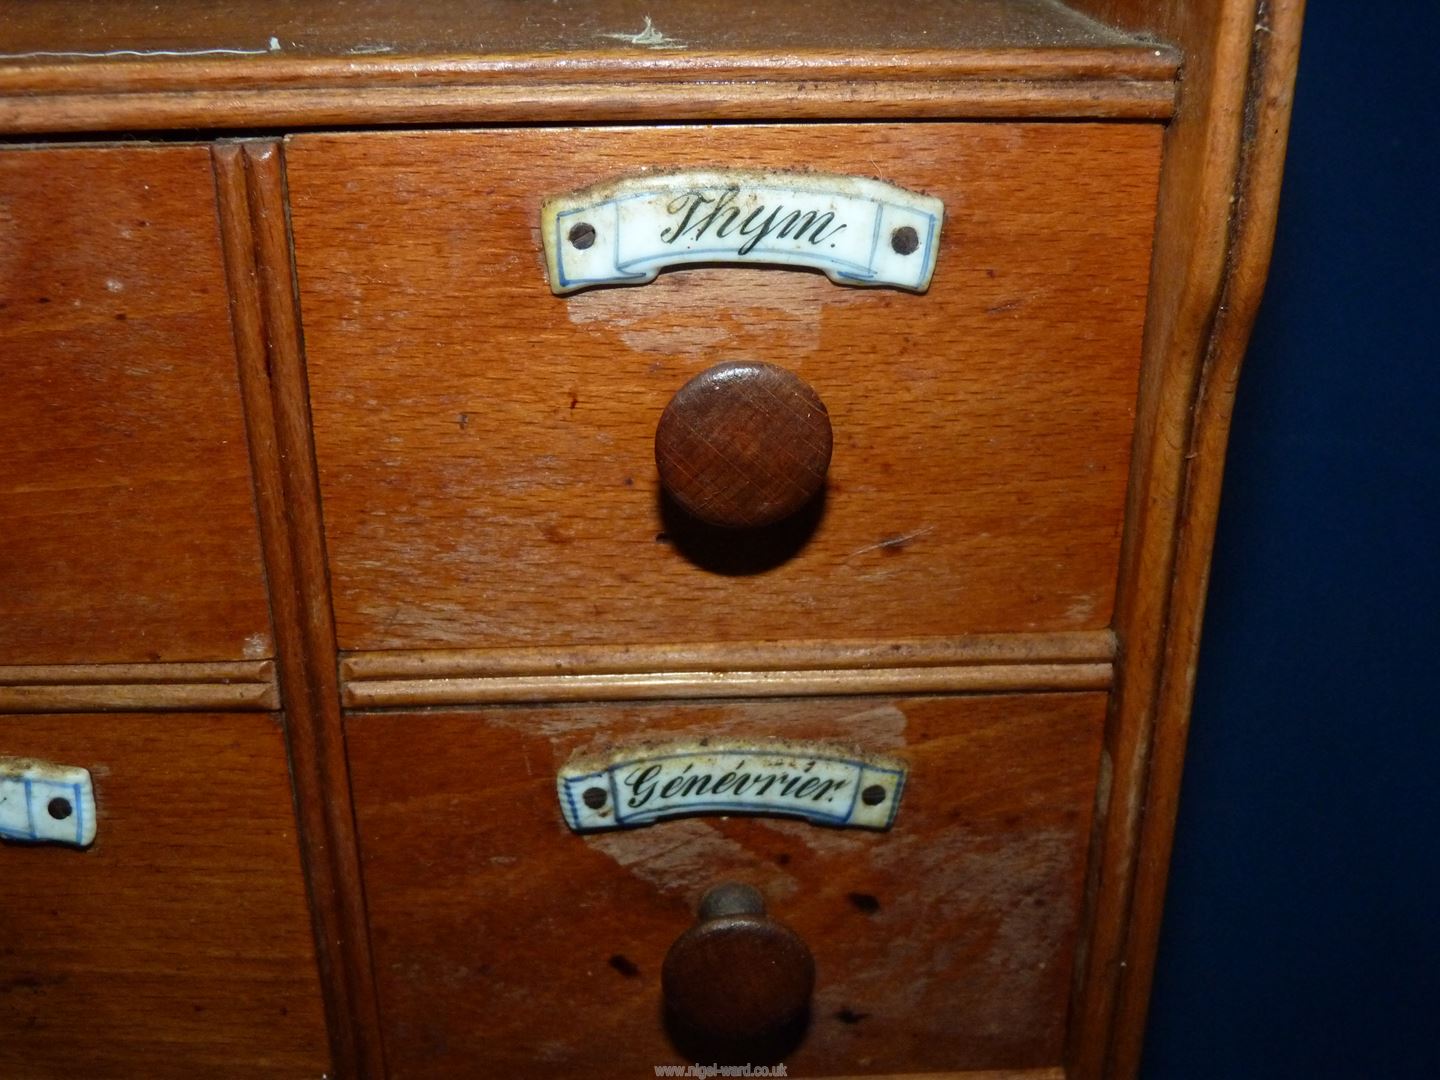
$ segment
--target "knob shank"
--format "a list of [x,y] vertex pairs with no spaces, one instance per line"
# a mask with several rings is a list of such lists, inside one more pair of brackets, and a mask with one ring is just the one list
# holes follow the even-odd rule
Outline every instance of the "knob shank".
[[662,966],[662,986],[668,1010],[690,1032],[721,1043],[751,1043],[763,1041],[793,1026],[806,1013],[814,984],[814,962],[808,947],[793,930],[767,917],[758,892],[748,886],[724,885],[710,891],[701,902],[701,921],[681,935],[672,946]]

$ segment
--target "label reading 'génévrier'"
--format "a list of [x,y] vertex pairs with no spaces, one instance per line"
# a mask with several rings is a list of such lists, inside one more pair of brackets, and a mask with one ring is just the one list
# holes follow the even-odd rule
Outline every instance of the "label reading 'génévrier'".
[[894,821],[907,771],[902,761],[820,744],[710,741],[657,744],[619,749],[606,756],[580,755],[560,769],[557,786],[562,813],[571,829],[585,831],[647,825],[664,818],[697,814],[761,814],[800,817],[818,824],[885,829]]

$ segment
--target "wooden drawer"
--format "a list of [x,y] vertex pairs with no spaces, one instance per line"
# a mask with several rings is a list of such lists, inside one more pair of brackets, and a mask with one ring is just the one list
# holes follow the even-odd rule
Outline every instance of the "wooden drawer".
[[0,1075],[17,1080],[45,1078],[318,1077],[329,1070],[319,980],[300,864],[283,736],[277,718],[267,715],[129,715],[8,716],[0,719],[0,743],[5,754],[89,768],[95,781],[96,841],[86,850],[0,842],[0,1032]]
[[0,474],[0,664],[252,660],[274,655],[208,147],[175,147],[17,148],[0,152],[0,424],[5,441]]
[[[300,135],[288,141],[286,162],[338,643],[344,650],[857,638],[1104,629],[1112,614],[1134,414],[1161,137],[1159,125],[929,123]],[[813,273],[731,268],[683,269],[647,285],[555,297],[547,286],[539,242],[540,202],[547,196],[643,169],[739,164],[871,175],[944,199],[947,214],[935,278],[927,295],[840,287]],[[825,499],[792,520],[745,536],[696,525],[659,498],[653,448],[655,424],[669,396],[695,373],[722,360],[774,361],[803,375],[827,403],[836,439]]]
[[[700,893],[722,880],[746,881],[765,892],[772,914],[798,931],[814,953],[818,973],[809,1032],[786,1062],[795,1076],[850,1075],[1060,1066],[1105,707],[1103,693],[1049,695],[584,706],[350,716],[347,733],[387,1057],[392,1077],[649,1075],[654,1064],[694,1060],[672,1046],[661,1021],[659,968],[668,947],[692,922]],[[834,740],[904,758],[911,771],[892,831],[834,830],[783,819],[702,817],[665,821],[646,828],[578,835],[566,829],[556,800],[555,772],[574,752],[678,736]]]

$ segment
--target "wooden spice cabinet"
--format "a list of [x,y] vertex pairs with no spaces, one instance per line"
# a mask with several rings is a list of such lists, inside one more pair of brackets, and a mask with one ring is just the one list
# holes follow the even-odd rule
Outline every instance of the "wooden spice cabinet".
[[[90,848],[0,844],[0,1072],[7,1076],[631,1076],[695,1058],[661,1023],[659,964],[710,884],[746,881],[809,943],[819,970],[807,1032],[785,1055],[794,1075],[1123,1078],[1138,1069],[1231,400],[1268,257],[1303,4],[1294,0],[987,0],[864,5],[776,0],[763,18],[721,3],[377,4],[322,10],[282,3],[135,5],[51,1],[0,5],[0,522],[0,755],[86,766],[94,777],[99,833]],[[552,295],[540,249],[540,205],[547,197],[645,170],[731,166],[872,176],[946,202],[935,276],[926,293],[840,287],[817,274],[752,267],[685,267],[644,286]],[[646,738],[822,739],[903,758],[911,773],[894,828],[866,833],[773,818],[697,817],[582,837],[564,827],[553,786],[566,757]],[[807,379],[825,401],[835,441],[824,497],[795,518],[738,539],[690,521],[660,493],[651,443],[665,400],[696,371],[733,358],[779,363]]]

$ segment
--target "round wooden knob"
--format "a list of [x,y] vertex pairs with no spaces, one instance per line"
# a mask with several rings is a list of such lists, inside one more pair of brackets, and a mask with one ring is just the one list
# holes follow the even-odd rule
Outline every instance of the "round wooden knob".
[[701,901],[699,922],[676,939],[662,964],[661,981],[668,1010],[690,1032],[721,1043],[752,1043],[766,1040],[792,1025],[806,1013],[814,982],[814,962],[808,947],[793,931],[767,917],[760,893],[748,885],[728,884],[711,889]]
[[730,362],[711,367],[681,387],[663,413],[656,431],[655,451],[661,482],[677,503],[694,516],[713,525],[734,528],[762,526],[776,522],[801,508],[822,489],[832,450],[832,432],[826,407],[813,389],[796,374],[776,365],[754,362]]

